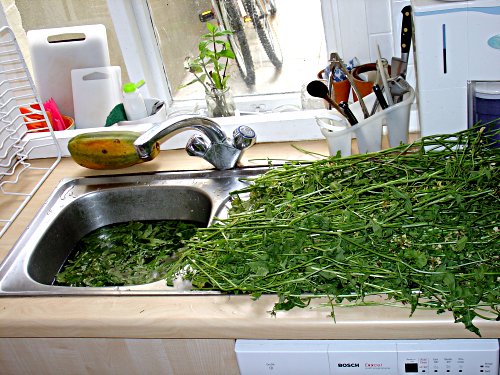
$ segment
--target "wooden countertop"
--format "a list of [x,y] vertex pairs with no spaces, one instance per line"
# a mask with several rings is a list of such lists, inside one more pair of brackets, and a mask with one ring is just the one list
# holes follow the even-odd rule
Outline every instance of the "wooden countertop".
[[[477,338],[460,324],[454,323],[450,313],[437,315],[434,311],[418,310],[411,318],[409,309],[403,306],[398,307],[380,306],[341,308],[335,308],[335,322],[329,315],[331,309],[319,307],[317,301],[307,308],[278,313],[275,318],[269,314],[276,297],[264,296],[254,302],[247,296],[113,296],[109,297],[18,297],[0,298],[0,337],[83,337],[174,338],[251,338],[274,339],[344,339]],[[164,151],[153,161],[125,169],[114,171],[93,171],[78,166],[70,159],[63,159],[25,208],[18,218],[0,240],[0,260],[3,259],[32,218],[62,178],[115,173],[119,174],[168,170],[189,170],[211,168],[209,164],[198,158],[189,157],[183,150]],[[258,144],[246,152],[242,162],[246,165],[267,165],[267,159],[301,159],[312,160],[320,156],[305,155],[288,143],[274,144]],[[500,322],[478,320],[476,324],[485,338],[500,338]],[[299,147],[325,155],[329,152],[324,141],[293,143]]]

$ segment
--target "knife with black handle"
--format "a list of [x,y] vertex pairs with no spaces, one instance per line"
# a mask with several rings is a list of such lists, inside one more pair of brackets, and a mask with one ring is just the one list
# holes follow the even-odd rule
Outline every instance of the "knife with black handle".
[[400,75],[404,78],[406,77],[407,67],[412,37],[412,9],[410,5],[403,7],[402,12],[403,19],[402,17],[401,40],[401,59],[403,63],[401,66]]

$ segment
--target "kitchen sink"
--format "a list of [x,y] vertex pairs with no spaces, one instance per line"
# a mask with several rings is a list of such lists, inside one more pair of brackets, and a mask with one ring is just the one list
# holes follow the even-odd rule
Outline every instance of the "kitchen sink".
[[225,170],[174,172],[88,177],[64,180],[60,183],[39,211],[3,262],[0,266],[0,296],[59,295],[85,295],[186,294],[206,294],[206,292],[184,291],[166,285],[163,280],[147,284],[120,286],[92,287],[74,287],[54,285],[55,277],[70,256],[76,244],[82,237],[98,228],[112,224],[133,221],[166,220],[180,220],[193,222],[200,226],[208,226],[217,218],[224,217],[230,204],[230,192],[244,187],[249,183],[244,179],[254,177],[265,172],[266,167]]

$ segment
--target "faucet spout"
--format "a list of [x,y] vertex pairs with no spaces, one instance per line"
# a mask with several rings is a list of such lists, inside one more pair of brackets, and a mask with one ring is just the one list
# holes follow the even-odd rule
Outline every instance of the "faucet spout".
[[225,141],[226,136],[217,123],[210,119],[205,117],[196,117],[183,115],[176,117],[159,124],[155,124],[134,142],[134,146],[139,156],[143,159],[148,159],[153,151],[154,144],[157,142],[163,142],[169,135],[182,130],[198,130],[208,137],[209,141],[216,143]]
[[[243,150],[249,147],[255,143],[255,134],[253,130],[246,126],[241,126],[235,130],[234,137],[235,139],[231,141],[216,122],[206,117],[198,116],[178,116],[160,124],[155,124],[134,142],[135,149],[140,158],[148,160],[150,159],[156,143],[165,141],[169,136],[187,130],[194,130],[200,132],[208,138],[209,143],[205,143],[200,136],[196,136],[189,141],[186,149],[190,155],[202,157],[218,169],[229,169],[234,167],[241,157]],[[241,140],[241,133],[244,134],[245,142]]]

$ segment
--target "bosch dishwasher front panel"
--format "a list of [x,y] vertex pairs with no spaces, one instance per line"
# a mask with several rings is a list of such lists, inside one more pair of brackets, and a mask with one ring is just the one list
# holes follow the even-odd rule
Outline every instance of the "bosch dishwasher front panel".
[[499,341],[495,339],[449,339],[445,340],[236,340],[236,352],[241,375],[355,375],[359,374],[390,375],[420,374],[431,375],[499,375]]

